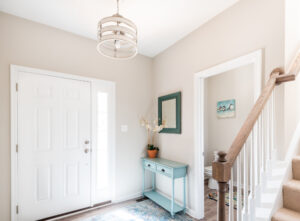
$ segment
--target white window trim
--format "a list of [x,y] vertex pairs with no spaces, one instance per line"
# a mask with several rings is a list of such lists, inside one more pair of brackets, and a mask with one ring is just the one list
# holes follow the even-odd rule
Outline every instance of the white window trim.
[[194,133],[195,173],[195,195],[200,197],[196,197],[195,201],[195,209],[196,217],[194,218],[200,219],[204,218],[204,198],[204,158],[203,154],[204,150],[204,97],[204,80],[209,77],[221,74],[227,71],[251,64],[254,65],[254,82],[253,86],[254,90],[254,101],[255,103],[261,92],[262,84],[262,51],[261,49],[251,53],[223,63],[199,72],[195,73],[194,78],[194,120],[195,118]]
[[[92,150],[96,150],[97,130],[97,93],[99,89],[105,87],[111,93],[112,101],[111,107],[112,111],[110,121],[112,125],[110,133],[111,135],[110,139],[111,141],[111,151],[110,153],[112,161],[111,164],[112,177],[111,177],[113,185],[112,186],[112,202],[115,198],[115,161],[115,100],[116,102],[115,93],[115,82],[108,81],[68,74],[45,70],[32,68],[22,66],[14,65],[10,65],[11,100],[11,108],[10,112],[11,116],[11,220],[17,220],[16,207],[18,204],[18,176],[17,171],[18,159],[18,155],[16,151],[16,146],[18,143],[18,136],[17,131],[18,127],[17,114],[18,94],[16,90],[16,85],[18,82],[18,78],[19,72],[26,72],[55,77],[89,82],[91,86],[91,140]],[[95,190],[96,181],[95,177],[91,175],[91,207],[96,203],[95,200],[93,191]],[[96,151],[91,151],[91,162],[92,160],[91,169],[91,174],[94,174],[96,170]]]

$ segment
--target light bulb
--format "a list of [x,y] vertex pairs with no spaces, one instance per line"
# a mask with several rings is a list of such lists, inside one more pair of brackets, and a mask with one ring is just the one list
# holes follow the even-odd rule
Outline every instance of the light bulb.
[[114,45],[115,43],[115,47],[116,49],[120,49],[121,48],[120,41],[116,40],[115,41]]

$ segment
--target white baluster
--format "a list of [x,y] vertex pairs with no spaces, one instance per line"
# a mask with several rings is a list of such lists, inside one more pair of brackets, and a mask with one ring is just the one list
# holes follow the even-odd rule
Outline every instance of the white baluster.
[[244,217],[247,217],[248,215],[248,175],[249,177],[248,170],[248,155],[247,146],[248,145],[244,144],[243,151],[244,168],[244,185],[243,192],[244,196],[243,205]]
[[266,161],[267,159],[266,166],[266,171],[268,168],[267,169],[268,164],[267,166],[268,161],[270,158],[270,126],[271,128],[270,121],[270,103],[269,100],[266,106]]
[[234,194],[233,188],[234,188],[233,184],[234,180],[234,171],[232,166],[231,171],[231,179],[229,183],[229,221],[234,221],[234,197],[233,192]]
[[262,134],[262,130],[261,115],[260,115],[257,122],[258,127],[256,128],[258,128],[257,147],[257,169],[256,167],[257,175],[257,184],[259,185],[261,181],[260,180],[261,176],[260,176],[261,160],[261,149],[262,145],[261,144]]
[[275,124],[274,119],[274,110],[275,110],[274,106],[275,98],[274,93],[274,89],[271,95],[270,102],[270,160],[272,160],[275,149],[274,144],[274,125],[275,127],[274,122]]
[[253,213],[255,204],[255,168],[255,163],[254,146],[254,139],[253,132],[252,130],[250,137],[249,142],[250,140],[250,195],[249,208],[248,210],[251,217],[250,216],[250,221],[253,217]]
[[259,176],[257,168],[258,168],[258,156],[259,150],[258,152],[259,148],[259,127],[258,122],[257,120],[254,126],[255,134],[254,147],[253,151],[254,159],[254,165],[253,169],[254,169],[255,180],[254,184],[255,182],[255,187],[254,187],[256,191],[256,187],[258,184],[258,176]]
[[271,160],[272,156],[272,126],[273,128],[272,122],[273,124],[272,119],[272,113],[273,115],[272,108],[272,94],[269,100],[269,133],[268,137],[269,143],[269,147],[268,160]]
[[261,172],[264,171],[264,158],[265,152],[264,154],[265,142],[265,128],[264,123],[265,125],[264,119],[265,121],[264,117],[265,115],[265,111],[263,108],[261,115]]
[[263,147],[263,171],[266,172],[267,168],[268,148],[268,110],[266,106],[263,110],[264,120],[264,128],[263,135],[264,139],[262,140],[264,140]]
[[250,186],[251,196],[254,197],[255,182],[254,167],[254,158],[253,149],[254,151],[253,142],[253,130],[250,135]]
[[242,177],[241,172],[242,171],[241,164],[241,158],[240,153],[237,158],[237,221],[242,221],[242,205],[241,188],[241,175]]

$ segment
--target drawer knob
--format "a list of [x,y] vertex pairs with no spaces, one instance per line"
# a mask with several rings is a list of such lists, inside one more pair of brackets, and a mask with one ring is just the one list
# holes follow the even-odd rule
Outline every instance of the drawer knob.
[[160,170],[163,172],[165,172],[165,169]]
[[149,164],[146,166],[150,167],[152,165]]

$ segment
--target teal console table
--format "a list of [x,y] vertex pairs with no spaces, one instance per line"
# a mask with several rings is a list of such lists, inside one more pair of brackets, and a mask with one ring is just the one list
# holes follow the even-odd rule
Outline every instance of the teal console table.
[[[142,158],[143,174],[143,195],[156,203],[171,213],[171,216],[174,218],[175,213],[182,211],[185,212],[186,208],[186,183],[187,167],[188,165],[164,159],[158,158]],[[156,175],[157,173],[168,177],[172,179],[172,194],[170,199],[156,192]],[[174,201],[174,181],[179,178],[183,178],[183,206],[178,205]],[[152,190],[145,192],[145,170],[152,171]]]

